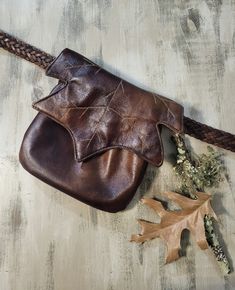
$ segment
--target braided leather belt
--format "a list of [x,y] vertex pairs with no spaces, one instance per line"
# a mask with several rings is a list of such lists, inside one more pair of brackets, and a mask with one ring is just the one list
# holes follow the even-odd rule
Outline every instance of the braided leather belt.
[[[184,116],[184,133],[205,142],[222,148],[230,151],[235,152],[235,135],[209,126]],[[0,47],[1,47],[9,52],[14,54],[22,58],[35,64],[44,69],[46,69],[49,65],[55,58],[55,57],[39,49],[16,38],[0,30]]]

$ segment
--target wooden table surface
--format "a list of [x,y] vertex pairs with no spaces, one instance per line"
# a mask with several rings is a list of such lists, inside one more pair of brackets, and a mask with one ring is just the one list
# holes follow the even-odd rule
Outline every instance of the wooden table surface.
[[[92,208],[58,191],[33,177],[19,165],[18,154],[23,135],[36,113],[31,107],[32,101],[46,96],[57,81],[45,76],[43,70],[0,49],[0,270],[0,290],[116,290],[185,289],[212,290],[235,289],[235,273],[223,278],[210,250],[201,251],[192,238],[185,237],[186,255],[173,264],[164,265],[165,246],[161,240],[154,240],[141,246],[129,242],[130,235],[139,231],[135,218],[143,218],[158,222],[158,217],[138,202],[142,195],[153,196],[164,191],[175,189],[176,185],[172,168],[172,155],[175,149],[168,142],[169,134],[164,131],[165,161],[161,169],[150,167],[134,199],[125,211],[114,214],[106,213]],[[101,65],[108,70],[141,87],[172,98],[185,106],[185,115],[235,134],[235,2],[226,0],[185,1],[175,0],[83,0],[46,0],[0,0],[0,28],[54,55],[58,55],[65,46],[77,51]],[[227,167],[227,174],[220,188],[211,190],[214,195],[213,206],[220,219],[219,232],[230,260],[235,261],[235,154],[220,149],[225,154],[224,162]],[[198,153],[205,152],[208,145],[192,138],[188,138],[194,151]]]

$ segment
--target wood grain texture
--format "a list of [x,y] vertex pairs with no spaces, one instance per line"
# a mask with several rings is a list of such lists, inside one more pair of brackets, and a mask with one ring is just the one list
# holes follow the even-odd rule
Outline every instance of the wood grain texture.
[[[45,77],[44,72],[31,64],[0,50],[0,216],[0,290],[7,290],[104,290],[185,289],[209,290],[235,289],[235,273],[225,278],[221,274],[213,256],[210,251],[201,251],[193,240],[185,232],[183,242],[186,246],[186,256],[172,264],[164,265],[165,245],[158,239],[139,246],[129,242],[130,234],[138,231],[136,221],[136,217],[157,221],[154,214],[138,202],[142,195],[151,197],[166,190],[174,190],[176,186],[171,166],[174,149],[168,142],[168,133],[164,131],[165,155],[165,164],[159,169],[149,167],[146,175],[134,199],[125,211],[115,214],[98,211],[81,203],[43,183],[30,175],[19,166],[18,153],[23,135],[36,113],[31,107],[32,101],[45,96],[57,81]],[[199,121],[235,134],[235,80],[235,1],[229,0],[182,1],[178,0],[96,0],[59,0],[55,1],[51,0],[0,0],[0,28],[13,34],[56,56],[65,46],[73,49],[90,58],[110,71],[141,87],[174,99],[185,106],[185,114]],[[219,229],[229,257],[235,261],[235,154],[224,151],[225,155],[224,160],[228,170],[225,180],[220,188],[213,190],[214,198],[213,203],[215,211],[221,221]],[[206,144],[188,137],[194,151],[200,153],[206,151]]]

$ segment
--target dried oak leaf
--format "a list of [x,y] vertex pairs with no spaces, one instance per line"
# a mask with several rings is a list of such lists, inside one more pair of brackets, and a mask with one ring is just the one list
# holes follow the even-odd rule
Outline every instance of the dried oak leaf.
[[194,200],[173,192],[166,192],[164,195],[170,200],[178,204],[183,209],[175,211],[171,211],[165,210],[160,202],[150,198],[143,198],[141,201],[146,204],[156,212],[161,217],[161,221],[159,224],[150,222],[143,220],[138,220],[142,228],[141,234],[133,235],[132,234],[131,241],[143,243],[144,242],[158,237],[165,241],[167,248],[166,263],[169,263],[179,258],[179,253],[181,237],[181,234],[184,229],[188,229],[195,237],[197,243],[202,250],[207,249],[208,245],[205,234],[204,223],[204,216],[209,215],[217,220],[217,217],[210,204],[211,195],[201,192],[196,192],[197,199]]

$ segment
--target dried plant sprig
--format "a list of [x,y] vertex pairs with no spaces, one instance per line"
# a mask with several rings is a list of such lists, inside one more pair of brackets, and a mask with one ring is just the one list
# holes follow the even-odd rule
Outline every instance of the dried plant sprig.
[[[179,178],[180,184],[180,192],[185,195],[187,195],[193,199],[197,198],[193,192],[199,191],[203,191],[207,188],[213,187],[217,187],[222,180],[223,180],[222,176],[225,169],[223,163],[221,159],[221,154],[215,151],[212,147],[208,146],[208,154],[202,154],[193,158],[186,146],[184,139],[181,135],[177,134],[173,138],[174,144],[175,142],[177,149],[177,159],[175,167],[174,165],[174,170],[176,174]],[[204,224],[207,241],[212,250],[221,269],[224,274],[229,274],[231,270],[228,260],[221,246],[217,235],[215,234],[212,217],[208,215],[205,215],[204,220]]]
[[198,191],[203,191],[207,188],[214,187],[218,186],[222,180],[222,175],[225,169],[222,161],[221,160],[221,154],[215,151],[212,147],[208,146],[208,154],[202,154],[193,158],[189,152],[181,135],[178,134],[173,137],[173,140],[177,147],[177,161],[174,167],[175,172],[180,178],[180,188],[183,193],[188,193]]
[[229,274],[231,271],[230,267],[229,262],[220,244],[218,237],[214,231],[213,221],[211,217],[209,215],[205,215],[204,220],[205,233],[206,235],[207,241],[212,250],[221,269],[224,274]]

